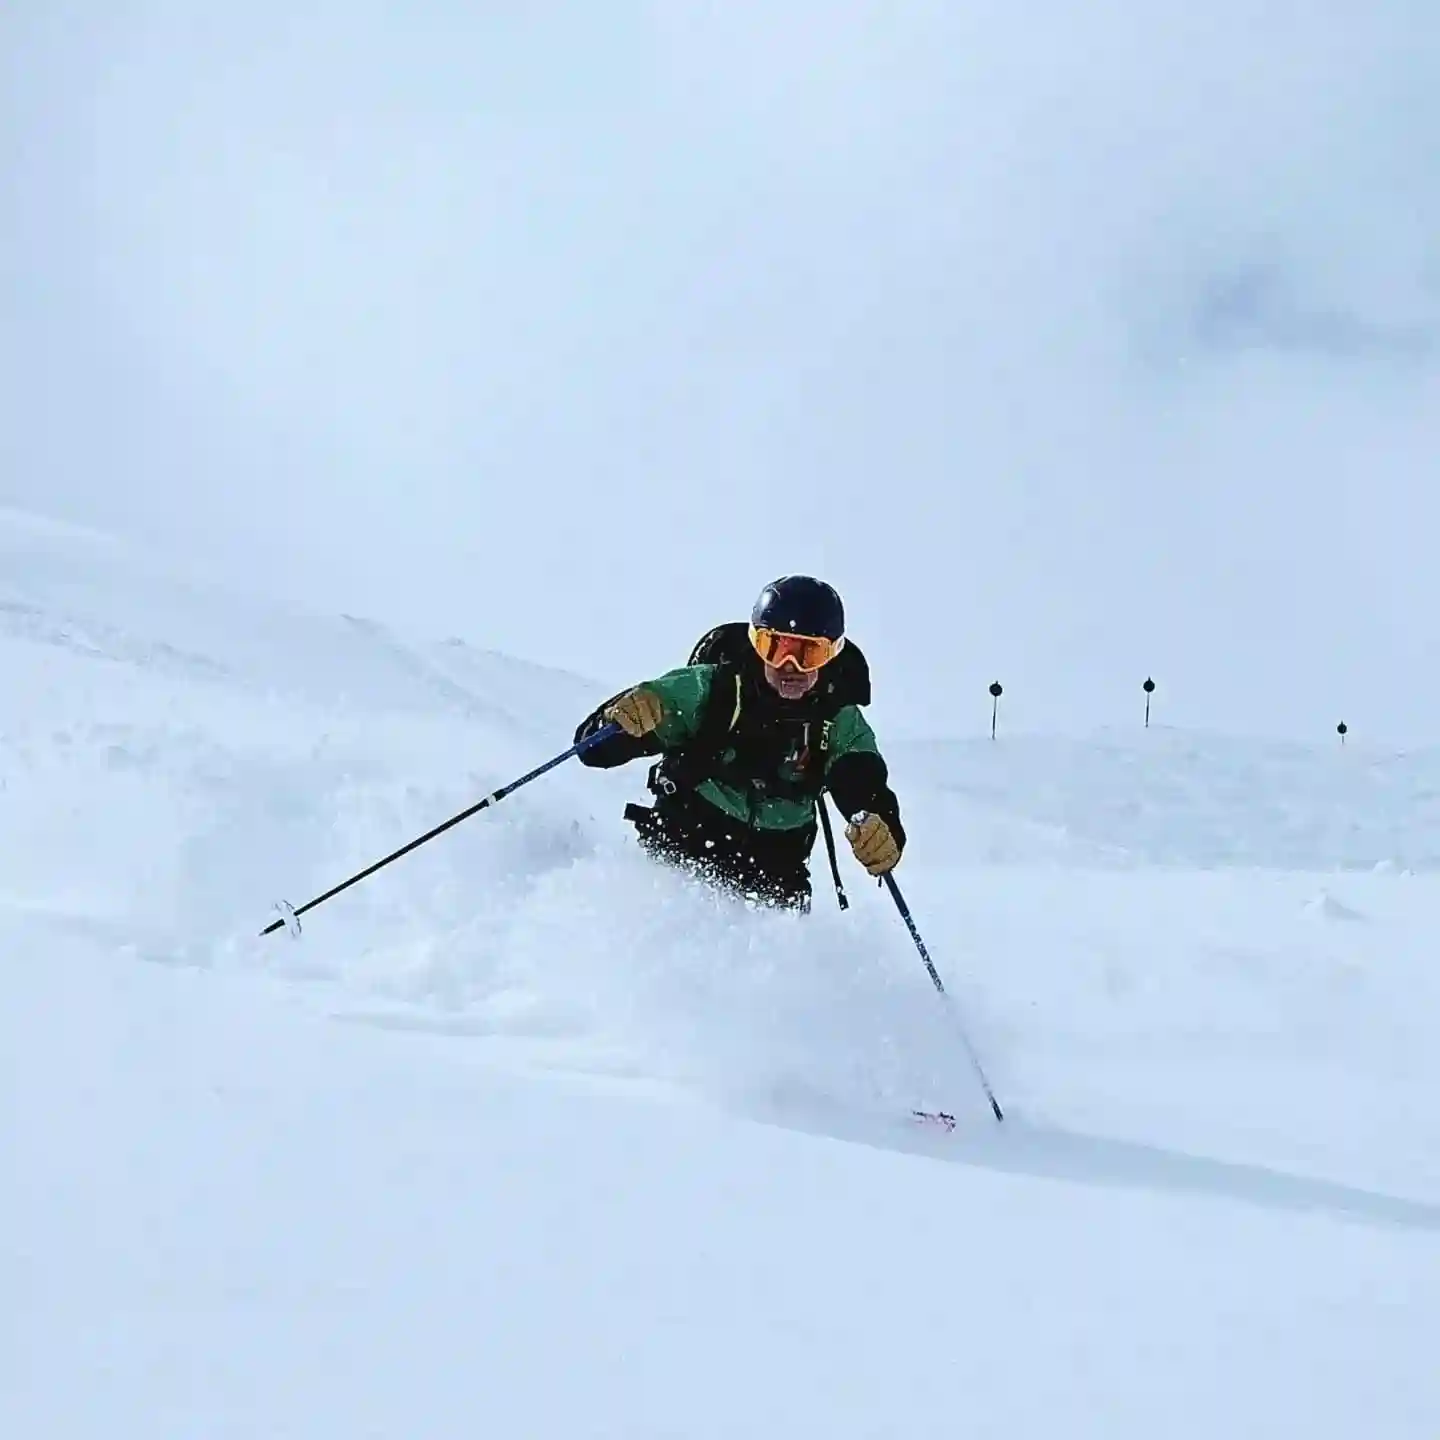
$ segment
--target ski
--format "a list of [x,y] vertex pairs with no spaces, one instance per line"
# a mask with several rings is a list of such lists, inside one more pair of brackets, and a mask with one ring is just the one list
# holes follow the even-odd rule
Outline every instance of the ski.
[[916,1109],[911,1112],[917,1123],[943,1128],[947,1132],[953,1132],[957,1123],[954,1115],[943,1111],[928,1111]]

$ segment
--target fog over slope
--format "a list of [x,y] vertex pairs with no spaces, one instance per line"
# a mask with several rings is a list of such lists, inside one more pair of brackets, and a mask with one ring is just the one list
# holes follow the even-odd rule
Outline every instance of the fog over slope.
[[141,537],[208,574],[262,583],[293,600],[452,634],[616,683],[654,671],[779,572],[815,569],[839,584],[878,669],[877,720],[894,735],[981,729],[990,679],[1005,680],[1016,726],[1049,729],[1127,719],[1143,675],[1155,673],[1173,721],[1317,738],[1345,717],[1359,733],[1410,741],[1435,732],[1433,543],[1439,426],[1440,14],[1418,0],[1342,3],[962,4],[539,4],[516,14],[459,6],[131,4],[11,5],[0,22],[5,330],[0,339],[0,498]]

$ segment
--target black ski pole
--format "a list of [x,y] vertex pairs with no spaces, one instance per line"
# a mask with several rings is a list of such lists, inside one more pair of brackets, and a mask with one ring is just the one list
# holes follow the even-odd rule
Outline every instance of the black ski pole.
[[295,922],[298,934],[298,917],[322,904],[482,810],[497,803],[513,792],[557,766],[619,732],[619,727],[611,723],[502,788],[300,907],[282,906],[281,918],[267,926],[260,935],[268,935]]
[[822,795],[817,803],[834,885],[836,890],[839,907],[842,911],[849,909],[849,903],[838,865],[833,834],[824,795]]
[[1003,1123],[1004,1115],[966,1031],[953,1000],[945,989],[907,905],[892,874],[887,872],[883,878],[906,925],[934,985],[950,1012],[967,1053],[997,1121]]

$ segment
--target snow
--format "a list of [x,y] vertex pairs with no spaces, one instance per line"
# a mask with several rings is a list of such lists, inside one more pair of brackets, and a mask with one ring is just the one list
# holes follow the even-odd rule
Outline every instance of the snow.
[[[305,917],[302,938],[258,937],[280,897],[297,905],[558,752],[604,684],[353,619],[307,616],[168,576],[120,545],[0,515],[0,853],[5,1002],[0,1008],[0,1434],[43,1437],[708,1436],[1426,1437],[1440,1432],[1440,1129],[1433,936],[1440,909],[1433,817],[1440,752],[1297,745],[1168,730],[943,739],[892,748],[913,842],[898,877],[955,1005],[942,1005],[885,894],[847,868],[853,910],[842,915],[822,886],[810,917],[766,915],[692,887],[637,854],[617,813],[642,777],[562,767]],[[982,1056],[1009,1118],[993,1124],[953,1029],[960,1022]],[[911,1122],[917,1104],[956,1113],[953,1136]]]

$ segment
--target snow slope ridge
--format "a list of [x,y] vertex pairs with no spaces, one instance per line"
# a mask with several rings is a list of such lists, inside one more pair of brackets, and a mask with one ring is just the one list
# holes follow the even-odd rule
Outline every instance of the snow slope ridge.
[[[1378,866],[1419,871],[1440,871],[1440,748],[1393,750],[1358,742],[1305,744],[1140,727],[1130,733],[1102,732],[1084,739],[1032,735],[912,744],[896,750],[896,766],[936,793],[936,800],[973,811],[988,849],[970,852],[986,862],[1030,861],[1045,842],[1063,862],[1112,866],[1159,865],[1203,869],[1249,867],[1283,870],[1369,870]],[[1009,832],[1026,826],[1017,843]]]
[[[455,642],[420,642],[364,621],[295,617],[165,576],[84,536],[1,524],[0,943],[6,966],[0,1147],[20,1181],[0,1196],[0,1326],[24,1338],[0,1357],[0,1432],[22,1434],[877,1434],[1138,1435],[1438,1433],[1440,1389],[1427,1338],[1440,1318],[1440,1064],[1432,1041],[1440,991],[1432,956],[1440,893],[1423,844],[1434,781],[1426,755],[1391,763],[1174,734],[898,750],[893,758],[913,837],[900,879],[955,1004],[940,1003],[886,897],[846,863],[854,907],[842,915],[822,884],[811,916],[773,916],[695,887],[637,855],[618,814],[643,777],[563,767],[307,916],[302,939],[257,936],[278,897],[299,904],[567,746],[576,720],[615,681],[566,678]],[[996,1130],[956,1041],[959,1016],[1012,1118]],[[914,1125],[916,1104],[956,1113],[953,1136]]]
[[[15,640],[72,652],[76,657],[114,661],[154,678],[159,671],[180,679],[227,681],[248,699],[268,697],[359,713],[456,714],[517,728],[500,695],[510,672],[525,677],[520,692],[531,709],[528,725],[567,713],[599,692],[591,681],[454,643],[440,644],[403,637],[370,620],[296,614],[248,596],[235,596],[174,571],[124,542],[0,508],[0,641]],[[466,686],[465,666],[485,683]]]

